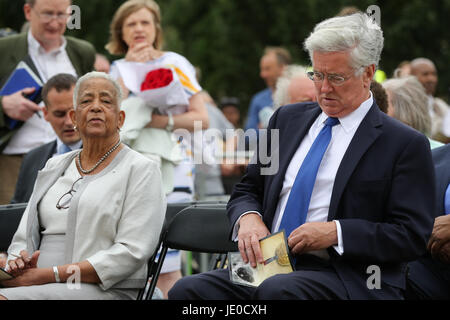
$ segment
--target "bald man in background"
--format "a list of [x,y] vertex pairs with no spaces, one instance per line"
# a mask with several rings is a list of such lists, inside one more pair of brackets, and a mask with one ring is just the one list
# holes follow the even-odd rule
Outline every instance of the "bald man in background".
[[444,120],[450,109],[449,105],[443,100],[435,96],[438,82],[438,73],[435,64],[430,59],[424,58],[415,58],[411,63],[411,75],[415,75],[424,87],[429,98],[429,110],[432,121],[432,128],[431,137],[436,140],[446,143],[450,143],[450,137],[444,134]]

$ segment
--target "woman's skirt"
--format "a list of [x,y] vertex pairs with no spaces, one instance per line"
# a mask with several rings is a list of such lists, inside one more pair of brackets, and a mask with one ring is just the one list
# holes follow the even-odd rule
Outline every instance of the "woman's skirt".
[[[104,291],[98,284],[76,283],[67,282],[69,283],[55,283],[33,286],[0,289],[0,295],[10,300],[136,300],[139,289],[111,289]],[[41,240],[40,251],[40,255],[38,261],[38,268],[50,268],[54,266],[58,266],[65,265],[64,261],[65,241],[65,235],[44,235]]]

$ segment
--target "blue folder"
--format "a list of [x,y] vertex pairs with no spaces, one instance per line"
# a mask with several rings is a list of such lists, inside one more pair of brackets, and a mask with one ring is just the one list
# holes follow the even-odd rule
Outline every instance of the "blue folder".
[[[4,96],[13,94],[23,89],[28,88],[34,87],[36,90],[31,94],[25,97],[36,103],[40,103],[41,97],[42,83],[40,83],[40,80],[27,65],[23,62],[21,62],[10,76],[3,87],[0,91],[0,96]],[[15,128],[19,122],[15,120],[9,119],[9,125],[10,129]]]

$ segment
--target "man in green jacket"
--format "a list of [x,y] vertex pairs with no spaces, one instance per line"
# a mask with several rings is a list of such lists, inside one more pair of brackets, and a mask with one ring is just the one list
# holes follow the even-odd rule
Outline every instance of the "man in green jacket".
[[[0,39],[0,87],[2,87],[17,66],[19,62],[25,61],[41,79],[43,83],[58,73],[68,73],[78,77],[93,70],[95,58],[95,50],[93,46],[85,41],[63,36],[69,16],[71,0],[26,0],[24,7],[25,18],[30,22],[30,32]],[[9,203],[12,196],[23,155],[32,149],[55,139],[55,134],[52,129],[42,116],[41,112],[43,107],[23,97],[33,92],[35,88],[25,88],[9,96],[0,96],[0,149],[2,153],[0,157],[0,204]]]

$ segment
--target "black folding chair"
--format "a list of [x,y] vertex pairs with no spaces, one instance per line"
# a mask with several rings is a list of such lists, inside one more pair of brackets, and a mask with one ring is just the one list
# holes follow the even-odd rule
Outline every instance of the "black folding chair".
[[9,247],[13,237],[18,228],[20,221],[25,210],[27,205],[25,202],[21,204],[16,204],[0,205],[0,252],[6,252]]
[[143,299],[147,300],[152,297],[154,292],[159,275],[166,255],[169,248],[188,251],[207,253],[218,253],[222,254],[237,251],[237,244],[229,240],[229,222],[226,213],[226,204],[219,204],[199,204],[187,207],[174,216],[172,220],[167,225],[162,235],[162,249],[158,260],[153,260],[149,268],[149,288]]
[[[168,226],[176,215],[178,213],[182,210],[188,207],[195,205],[209,205],[213,206],[218,205],[226,206],[226,202],[200,201],[198,202],[169,203],[167,205],[164,222],[160,238],[157,248],[155,252],[149,260],[148,265],[148,272],[147,279],[151,278],[152,265],[153,266],[158,255],[158,250],[161,246],[162,240],[166,230],[167,230]],[[142,300],[145,293],[149,285],[147,281],[144,287],[140,290],[138,295],[137,300]]]

